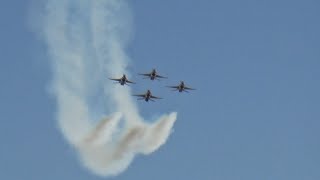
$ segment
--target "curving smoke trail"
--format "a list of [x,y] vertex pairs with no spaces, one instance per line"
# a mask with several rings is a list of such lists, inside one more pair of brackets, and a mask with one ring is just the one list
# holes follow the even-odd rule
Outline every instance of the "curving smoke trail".
[[[105,79],[107,77],[118,76],[125,73],[129,60],[124,51],[127,42],[130,38],[131,16],[127,3],[123,0],[47,0],[44,22],[42,26],[43,39],[47,45],[53,68],[53,90],[57,100],[57,118],[62,132],[69,143],[76,148],[84,165],[93,172],[99,175],[115,175],[125,170],[136,154],[148,154],[153,152],[165,143],[172,130],[176,117],[176,112],[160,117],[154,124],[146,123],[139,114],[138,109],[131,96],[130,89],[126,87],[115,86]],[[107,117],[102,117],[107,113],[112,114]],[[102,119],[97,123],[96,119]]]

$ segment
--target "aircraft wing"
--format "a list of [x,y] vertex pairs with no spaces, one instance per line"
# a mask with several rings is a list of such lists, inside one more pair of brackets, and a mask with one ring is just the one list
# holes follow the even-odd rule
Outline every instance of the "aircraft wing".
[[178,86],[166,86],[170,88],[174,88],[178,89],[180,87]]
[[151,95],[150,98],[157,99],[164,99],[162,98]]
[[195,90],[197,89],[186,87],[185,85],[184,89],[189,90]]
[[157,78],[169,78],[164,76],[158,75],[156,75]]
[[109,77],[110,80],[119,81],[122,79],[110,78]]
[[137,83],[127,80],[125,81],[128,83],[136,84]]
[[145,97],[145,94],[139,94],[135,95],[132,96],[142,97]]
[[138,75],[147,76],[151,76],[151,74],[149,73],[141,73]]

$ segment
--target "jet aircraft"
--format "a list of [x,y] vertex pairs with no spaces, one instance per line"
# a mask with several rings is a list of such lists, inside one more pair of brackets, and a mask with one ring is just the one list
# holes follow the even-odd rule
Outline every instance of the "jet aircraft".
[[186,90],[195,90],[195,89],[187,87],[184,82],[185,81],[181,81],[179,85],[175,86],[168,86],[166,87],[173,88],[174,88],[174,91],[185,92],[190,92]]
[[144,94],[140,94],[134,95],[133,96],[141,97],[137,99],[140,100],[145,100],[147,103],[150,99],[150,101],[155,101],[152,99],[162,99],[162,98],[154,96],[152,94],[150,90],[146,90],[148,91]]
[[124,73],[123,76],[120,78],[119,79],[115,78],[109,78],[110,80],[117,81],[122,85],[126,85],[124,84],[129,85],[126,83],[130,83],[135,84],[135,83],[127,79],[126,75]]
[[144,76],[147,78],[151,78],[149,79],[154,80],[158,78],[167,78],[167,77],[159,75],[156,70],[157,69],[152,69],[152,71],[150,73],[138,74]]

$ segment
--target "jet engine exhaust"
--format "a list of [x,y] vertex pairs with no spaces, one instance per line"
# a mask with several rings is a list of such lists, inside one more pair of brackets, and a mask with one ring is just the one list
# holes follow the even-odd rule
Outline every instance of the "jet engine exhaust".
[[46,6],[41,25],[41,31],[37,32],[46,44],[53,71],[51,90],[56,100],[57,108],[56,116],[62,133],[71,146],[75,148],[78,153],[82,163],[86,167],[92,172],[98,175],[105,176],[116,175],[124,171],[129,165],[137,154],[149,154],[155,151],[165,143],[171,132],[177,116],[176,112],[164,115],[159,118],[153,123],[148,123],[140,116],[135,100],[131,96],[130,87],[116,86],[105,77],[114,77],[120,74],[130,74],[125,70],[130,61],[124,50],[129,39],[132,19],[128,5],[124,0],[47,0]]

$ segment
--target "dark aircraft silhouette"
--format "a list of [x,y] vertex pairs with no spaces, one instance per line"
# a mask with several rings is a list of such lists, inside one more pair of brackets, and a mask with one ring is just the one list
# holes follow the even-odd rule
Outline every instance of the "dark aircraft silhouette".
[[181,81],[179,85],[177,86],[168,86],[166,87],[173,88],[174,88],[174,91],[185,92],[190,92],[186,90],[195,90],[195,89],[187,87],[184,82],[185,81]]
[[130,83],[135,84],[134,82],[128,80],[125,74],[122,74],[124,75],[120,78],[118,79],[114,78],[116,79],[112,78],[109,78],[110,80],[117,81],[122,85],[126,85],[124,84],[129,85],[126,83]]
[[154,80],[158,78],[168,78],[163,76],[162,76],[157,73],[156,69],[151,69],[153,70],[149,73],[142,74],[138,74],[146,77],[147,78],[151,78],[149,79]]
[[132,95],[135,96],[141,97],[137,99],[140,100],[145,100],[147,103],[150,99],[150,101],[155,101],[152,99],[162,99],[162,98],[154,96],[152,94],[150,90],[146,90],[148,91],[144,94]]

